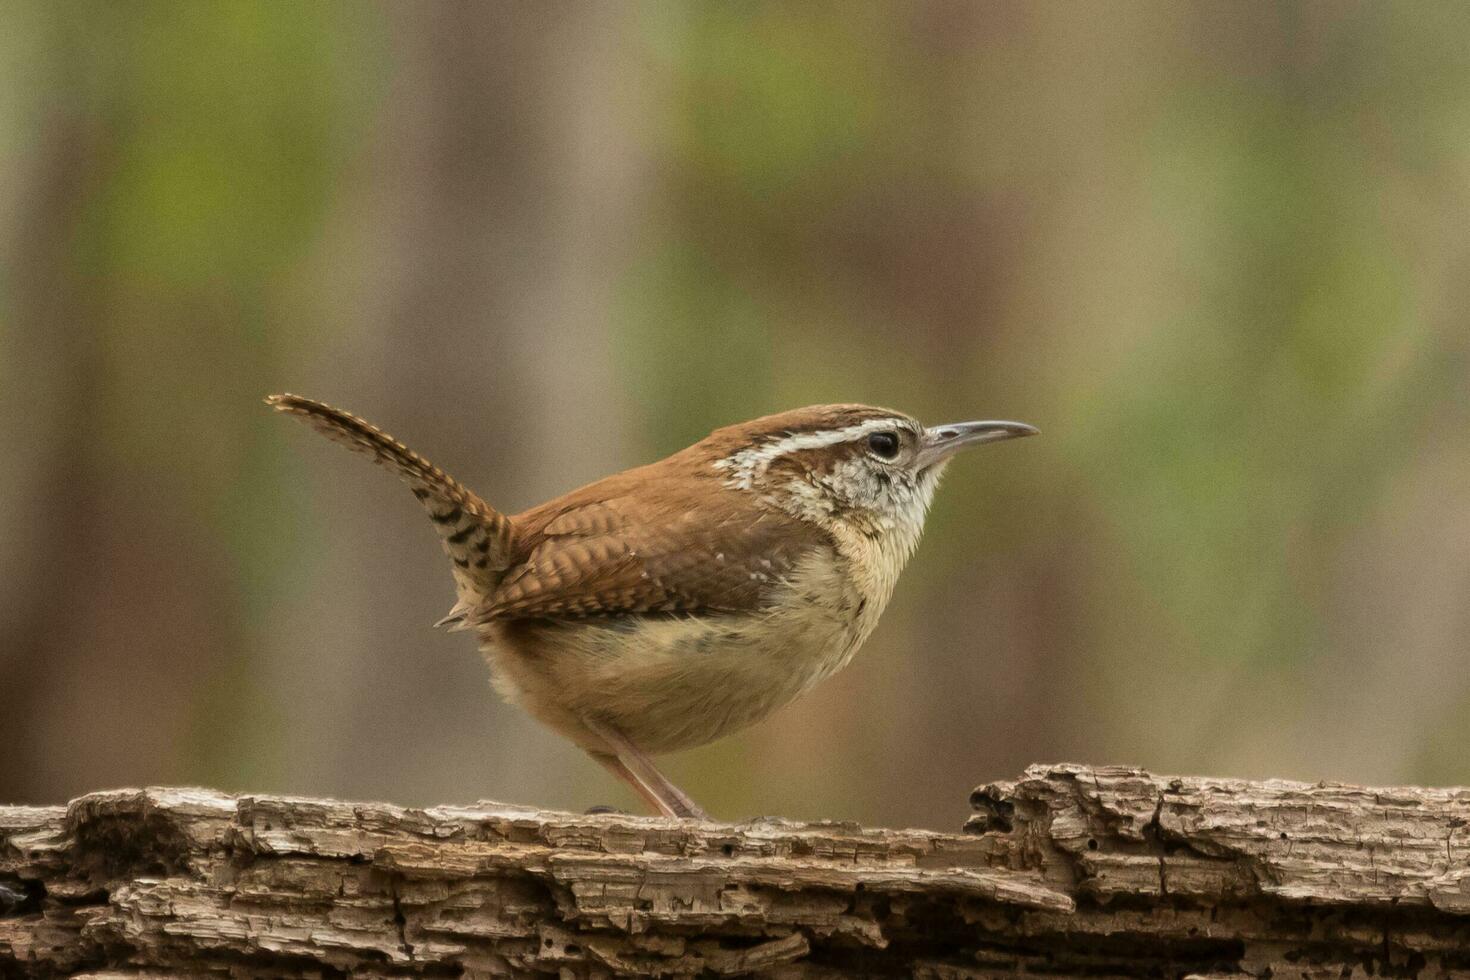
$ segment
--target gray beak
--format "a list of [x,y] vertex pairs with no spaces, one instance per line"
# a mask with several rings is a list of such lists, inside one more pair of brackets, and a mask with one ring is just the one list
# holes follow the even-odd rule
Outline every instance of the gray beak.
[[1027,424],[1010,421],[973,421],[933,426],[925,429],[917,460],[918,467],[922,469],[946,460],[959,450],[976,445],[1038,434],[1039,430]]

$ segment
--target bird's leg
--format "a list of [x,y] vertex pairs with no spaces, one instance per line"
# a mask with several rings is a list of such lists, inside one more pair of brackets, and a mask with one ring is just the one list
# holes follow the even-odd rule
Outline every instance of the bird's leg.
[[611,727],[584,716],[581,722],[605,742],[614,754],[591,752],[592,757],[631,786],[646,801],[663,815],[687,819],[710,820],[709,815],[656,768],[651,759],[622,734]]
[[615,776],[629,785],[654,811],[666,816],[679,816],[672,810],[647,786],[641,781],[614,755],[588,751],[590,756]]

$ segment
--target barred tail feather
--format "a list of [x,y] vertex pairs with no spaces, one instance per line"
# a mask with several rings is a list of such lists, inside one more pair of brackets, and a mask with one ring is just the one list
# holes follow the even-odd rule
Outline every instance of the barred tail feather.
[[[514,530],[509,519],[433,464],[386,433],[360,418],[321,402],[290,394],[275,394],[264,399],[269,406],[303,420],[325,436],[390,468],[408,483],[414,494],[425,506],[451,561],[460,599],[456,609],[467,608],[494,589],[511,558]],[[455,613],[442,622],[455,622]]]

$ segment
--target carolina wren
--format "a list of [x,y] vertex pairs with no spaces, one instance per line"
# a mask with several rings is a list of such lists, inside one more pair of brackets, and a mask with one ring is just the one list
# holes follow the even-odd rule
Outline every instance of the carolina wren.
[[303,419],[323,434],[396,470],[427,509],[451,564],[459,601],[438,625],[476,631],[499,693],[582,747],[665,815],[708,819],[703,811],[656,769],[646,754],[698,746],[755,723],[846,664],[874,627],[917,540],[945,464],[962,448],[1037,433],[1022,422],[980,421],[926,427],[898,412],[855,404],[811,406],[728,426],[666,459],[605,478],[518,514],[505,516],[418,454],[355,415],[285,393],[267,398],[268,405]]

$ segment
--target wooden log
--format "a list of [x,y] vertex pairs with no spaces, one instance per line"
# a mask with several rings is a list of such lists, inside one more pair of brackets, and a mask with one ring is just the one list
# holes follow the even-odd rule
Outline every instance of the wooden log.
[[975,814],[962,834],[767,820],[741,824],[698,823],[620,815],[573,815],[490,803],[422,809],[181,789],[129,790],[89,794],[64,807],[0,807],[0,976],[154,977],[531,976],[691,976],[695,975],[1000,977],[1010,975],[1264,977],[1470,976],[1470,791],[1160,777],[1136,769],[1041,766],[974,792]]

